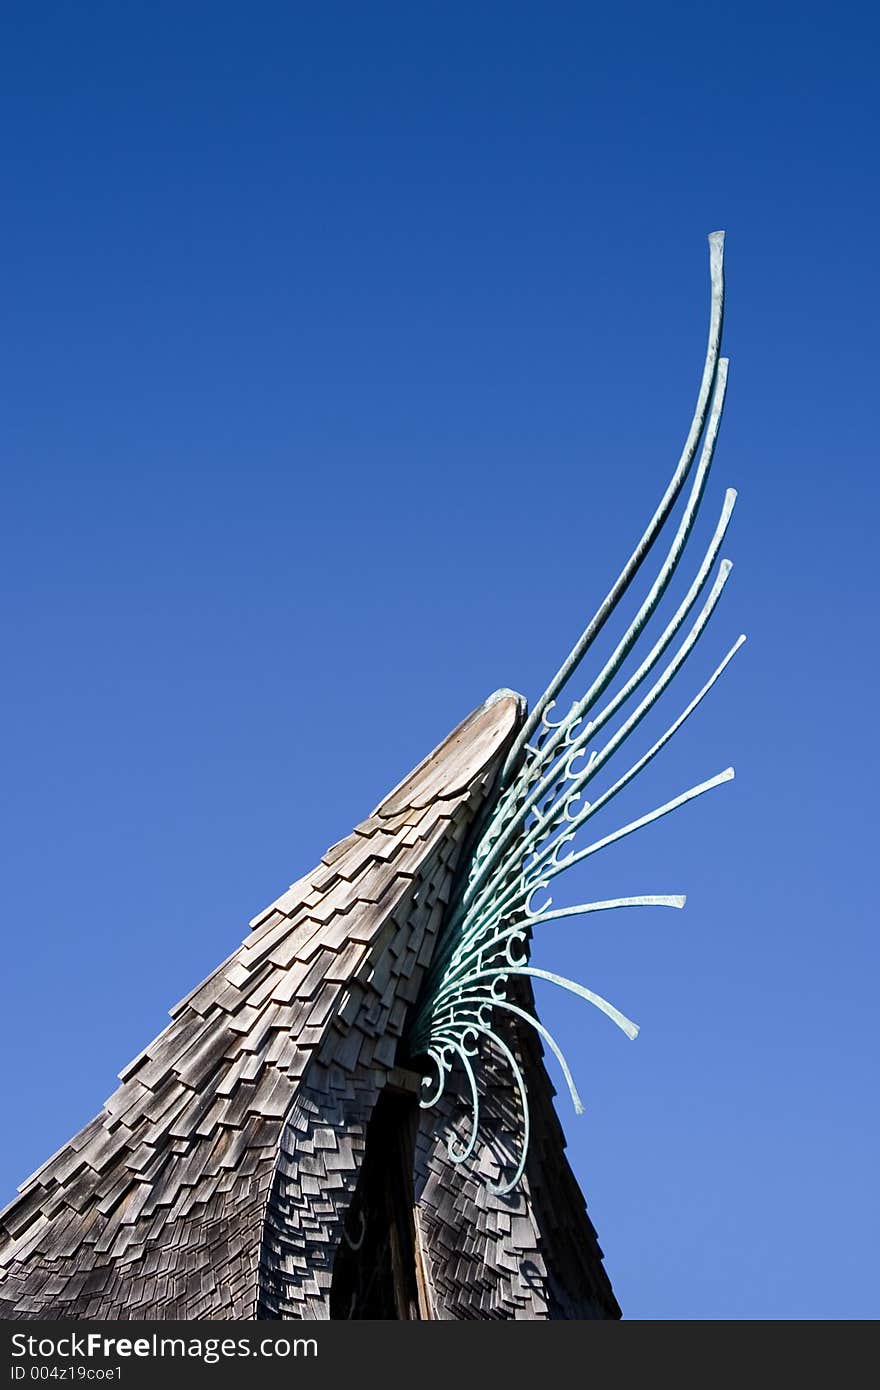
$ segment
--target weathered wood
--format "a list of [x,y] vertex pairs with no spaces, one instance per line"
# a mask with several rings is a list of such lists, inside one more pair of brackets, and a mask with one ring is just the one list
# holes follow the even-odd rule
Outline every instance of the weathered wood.
[[[0,1216],[0,1317],[326,1317],[334,1253],[361,1164],[367,1121],[386,1084],[417,1094],[421,1078],[395,1068],[396,1045],[432,952],[460,847],[521,715],[516,699],[503,697],[479,708],[349,836],[332,847],[316,867],[255,918],[243,945],[175,1006],[172,1022],[125,1070],[104,1111],[34,1174],[22,1195]],[[433,1111],[420,1132],[419,1225],[424,1307],[439,1316],[548,1316],[546,1270],[538,1279],[538,1292],[522,1295],[511,1272],[545,1235],[521,1224],[516,1238],[492,1225],[483,1188],[448,1168]],[[548,1100],[553,1143],[535,1143],[545,1192],[558,1188],[561,1144]],[[570,1244],[568,1207],[553,1227],[552,1238]],[[596,1288],[602,1263],[596,1246],[587,1260]],[[593,1229],[577,1222],[579,1194],[572,1178],[575,1232]],[[528,1064],[541,1079],[540,1056]]]

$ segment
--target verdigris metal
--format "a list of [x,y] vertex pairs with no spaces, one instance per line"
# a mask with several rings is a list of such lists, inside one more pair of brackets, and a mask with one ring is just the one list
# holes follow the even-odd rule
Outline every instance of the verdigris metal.
[[[579,834],[655,757],[692,714],[744,642],[742,634],[664,733],[624,773],[588,801],[585,791],[634,732],[684,666],[713,615],[733,567],[727,558],[716,565],[737,498],[733,488],[726,491],[716,527],[683,600],[648,648],[647,628],[682,559],[705,493],[725,403],[728,361],[720,356],[724,304],[723,231],[709,235],[711,298],[708,344],[696,406],[681,457],[644,534],[587,627],[528,716],[505,761],[491,811],[483,823],[438,944],[409,1041],[411,1054],[429,1057],[437,1074],[424,1080],[423,1107],[437,1103],[454,1066],[463,1068],[472,1101],[468,1140],[448,1142],[449,1159],[461,1164],[472,1156],[479,1136],[480,1104],[476,1069],[481,1043],[497,1048],[509,1067],[522,1106],[524,1141],[514,1169],[492,1192],[507,1193],[517,1184],[525,1168],[529,1138],[529,1097],[517,1059],[496,1025],[497,1015],[513,1015],[528,1022],[557,1057],[577,1113],[583,1109],[571,1072],[557,1043],[535,1016],[508,997],[510,981],[523,976],[550,981],[595,1005],[633,1039],[639,1028],[607,1001],[580,984],[530,965],[530,936],[536,925],[569,916],[639,906],[684,907],[683,895],[634,896],[554,908],[552,895],[536,901],[564,871],[734,777],[730,767],[633,821],[585,845]],[[558,720],[551,717],[559,699],[649,555],[690,477],[690,486],[679,523],[649,591],[620,641],[581,695]],[[638,702],[611,732],[603,733],[652,674],[682,629],[686,634]],[[614,694],[607,693],[633,651],[640,663]]]

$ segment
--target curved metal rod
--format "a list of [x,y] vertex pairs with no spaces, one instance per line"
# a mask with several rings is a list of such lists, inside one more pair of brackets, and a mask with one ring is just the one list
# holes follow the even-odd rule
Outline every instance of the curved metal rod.
[[[674,679],[695,647],[717,606],[732,570],[731,561],[723,560],[715,583],[697,619],[673,658],[633,711],[586,768],[573,778],[568,793],[579,790],[596,775],[638,727]],[[745,638],[741,637],[733,650],[718,669],[718,675]],[[570,824],[580,823],[582,812]]]
[[589,726],[590,736],[595,731],[598,720],[604,722],[620,708],[648,675],[679,629],[705,586],[720,549],[732,515],[737,495],[734,489],[728,489],[717,527],[700,567],[689,590],[672,619],[639,668]]
[[[479,1125],[479,1097],[476,1077],[468,1056],[464,1048],[450,1031],[443,1029],[435,1032],[435,1040],[444,1042],[459,1056],[468,1078],[471,1094],[471,1108],[472,1118],[471,1131],[468,1139],[461,1149],[454,1149],[452,1139],[447,1141],[447,1150],[450,1160],[455,1164],[463,1163],[471,1156],[476,1144]],[[468,1030],[472,1027],[468,1023]]]
[[[675,655],[638,706],[602,750],[593,753],[585,768],[573,777],[567,787],[563,784],[556,803],[532,825],[509,851],[490,882],[482,888],[468,906],[473,910],[479,909],[493,893],[493,887],[508,874],[518,869],[523,855],[535,850],[552,833],[554,820],[558,822],[561,805],[567,806],[574,795],[587,785],[635,729],[657,701],[681,668],[705,629],[718,603],[732,568],[731,562],[726,560],[721,564],[717,578],[701,611]],[[621,702],[616,696],[603,711],[582,731],[575,743],[579,745],[591,739],[608,720]],[[583,821],[589,806],[579,815],[568,819],[572,827]],[[544,793],[545,787],[538,788],[529,801]],[[555,771],[545,778],[545,784],[556,775]]]
[[[502,1008],[519,1016],[531,1025],[545,1041],[556,1057],[562,1070],[575,1111],[579,1114],[584,1113],[584,1107],[569,1067],[562,1051],[549,1031],[537,1018],[509,1000],[493,998],[491,1008]],[[458,1002],[459,1006],[467,1007],[471,1001],[464,995]],[[486,1002],[478,995],[473,997],[473,1003]]]
[[[571,728],[581,721],[610,684],[656,609],[674,575],[690,535],[705,491],[722,418],[729,362],[722,357],[719,362],[706,437],[685,509],[660,571],[635,617],[609,659],[584,696],[573,704],[571,710],[561,721],[550,725],[551,735],[527,766],[528,778],[533,781],[538,769],[553,763]],[[646,676],[668,643],[702,588],[729,521],[736,495],[731,488],[726,494],[721,519],[697,579],[675,617],[647,659],[604,713],[606,718],[624,702]],[[499,805],[499,814],[506,823],[474,877],[478,882],[504,847],[498,841],[508,842],[516,827],[541,800],[555,774],[549,771],[516,806],[514,815],[511,808],[521,784],[521,779],[512,783],[506,794],[508,805]],[[580,747],[593,735],[588,724],[568,747]],[[473,879],[467,888],[470,895],[476,885]],[[706,566],[709,552],[713,558]]]
[[[677,797],[578,852],[573,852],[557,864],[542,866],[542,873],[548,880],[565,869],[671,813],[688,802],[734,778],[736,772],[730,767],[714,777],[689,789]],[[517,903],[527,897],[531,886],[521,881],[510,885],[504,892],[488,921],[493,924],[505,914],[514,910]]]
[[530,1135],[530,1116],[527,1091],[522,1072],[512,1052],[503,1039],[488,1026],[475,1023],[473,1026],[486,1035],[499,1049],[504,1055],[509,1065],[518,1089],[522,1108],[524,1129],[521,1155],[513,1176],[507,1184],[498,1185],[487,1181],[487,1190],[494,1195],[504,1195],[511,1191],[519,1181],[524,1171],[527,1159]]
[[[502,973],[507,976],[514,975],[530,976],[546,980],[577,995],[591,1003],[612,1020],[631,1040],[635,1038],[639,1031],[638,1025],[634,1023],[601,996],[566,978],[531,966],[505,966]],[[471,981],[478,979],[498,979],[498,971],[488,970],[476,973],[471,977]],[[454,992],[447,988],[439,990],[436,999],[438,1004],[447,993]]]
[[[716,529],[690,588],[667,626],[639,667],[597,716],[583,727],[573,739],[569,736],[562,747],[555,749],[551,761],[555,763],[536,786],[534,793],[524,799],[520,781],[506,794],[519,793],[519,803],[514,825],[522,823],[526,813],[552,789],[554,793],[561,789],[566,777],[559,779],[559,769],[564,767],[566,775],[574,751],[581,751],[597,732],[629,698],[650,673],[693,607],[707,581],[718,554],[731,519],[737,495],[734,489],[728,489]],[[585,717],[585,709],[578,714],[576,704],[564,722],[572,728]],[[545,748],[539,757],[528,765],[528,777],[534,776],[536,768],[542,764]],[[499,809],[499,815],[505,816],[503,804]],[[496,830],[493,845],[500,835]],[[558,788],[552,785],[560,780]]]
[[736,773],[733,768],[729,767],[712,778],[696,786],[651,812],[576,853],[572,854],[565,862],[565,868],[581,861],[609,845],[662,818],[688,802],[734,778]]
[[[635,764],[570,823],[573,828],[577,829],[601,810],[652,761],[692,714],[711,689],[745,641],[745,636],[741,635],[706,682],[676,719]],[[574,860],[568,856],[562,865],[557,864],[546,876],[551,879],[561,868],[570,865]],[[549,848],[548,844],[542,850],[538,861],[543,863],[543,857]]]
[[[693,713],[746,639],[740,637],[701,689],[651,747],[590,803],[588,787],[633,734],[679,672],[711,618],[732,568],[725,559],[711,581],[737,497],[729,488],[713,536],[683,599],[670,620],[657,620],[662,632],[643,659],[640,639],[669,588],[690,539],[706,491],[724,407],[729,362],[719,356],[724,309],[723,232],[710,235],[711,302],[708,343],[694,416],[679,461],[643,536],[584,631],[523,724],[504,761],[496,791],[479,816],[468,851],[469,862],[445,920],[409,1035],[438,1067],[437,1083],[425,1106],[435,1102],[443,1092],[456,1057],[461,1057],[471,1091],[472,1126],[463,1141],[457,1132],[446,1142],[451,1162],[462,1162],[475,1151],[481,1121],[475,1054],[477,1037],[489,1037],[508,1063],[522,1102],[526,1139],[510,1182],[489,1186],[493,1193],[510,1192],[525,1171],[530,1121],[525,1077],[517,1058],[497,1031],[492,1009],[501,1008],[529,1023],[558,1058],[576,1109],[583,1107],[562,1051],[533,1013],[504,997],[515,976],[546,980],[593,1004],[633,1039],[639,1028],[604,998],[574,981],[529,964],[530,936],[537,923],[626,906],[684,906],[682,895],[624,898],[553,909],[549,886],[557,875],[735,776],[731,767],[578,851],[578,832],[645,768]],[[588,687],[561,718],[550,718],[562,691],[634,581],[684,490],[684,508],[647,591],[628,627]],[[647,690],[598,749],[598,736],[650,676]],[[686,624],[686,634],[657,675],[661,658]],[[636,670],[627,677],[623,664],[634,651]]]
[[[701,611],[675,655],[632,713],[602,749],[570,783],[562,799],[566,801],[590,782],[644,719],[686,661],[706,627],[720,599],[732,568],[731,562],[723,561],[714,585]],[[558,803],[543,820],[531,826],[503,861],[496,874],[496,880],[518,870],[524,855],[532,851],[553,832],[548,826],[558,815]],[[637,771],[660,750],[697,706],[746,638],[742,635],[705,686],[646,757],[635,766]],[[587,806],[568,823],[568,833],[594,814],[599,802]],[[473,909],[478,910],[490,896],[492,885],[488,884],[472,903]],[[603,803],[610,799],[607,794],[599,800]],[[597,720],[590,735],[600,726]]]
[[[627,907],[658,906],[682,909],[686,901],[685,895],[642,895],[630,897],[586,903],[527,916],[520,922],[486,939],[479,937],[464,950],[458,949],[453,953],[445,972],[445,979],[451,980],[460,976],[463,970],[480,957],[485,955],[510,936],[542,922]],[[487,924],[490,931],[492,924]]]
[[[726,393],[729,359],[720,358],[706,437],[686,506],[662,567],[631,624],[588,691],[574,705],[569,717],[573,723],[584,717],[607,688],[626,658],[663,597],[676,571],[693,528],[705,492],[720,427]],[[723,523],[722,536],[729,516],[729,510]]]
[[[531,881],[549,880],[572,862],[570,855],[560,862],[558,854],[585,822],[599,812],[641,771],[653,760],[700,704],[746,639],[742,634],[700,690],[651,748],[609,789],[560,827],[557,816],[557,827],[532,829],[524,839],[520,853],[535,855],[526,868]],[[673,661],[631,717],[600,754],[597,763],[600,768],[612,755],[645,715],[689,653],[713,610],[727,577],[721,574],[697,624]],[[522,894],[512,887],[498,895],[497,888],[489,918],[495,918],[510,900],[516,901]],[[519,855],[510,857],[496,877],[500,880],[520,872]],[[594,774],[595,763],[576,779],[565,799],[575,794]],[[482,896],[474,905],[475,911],[487,903]]]
[[541,719],[545,708],[567,682],[631,583],[651,549],[679,494],[692,464],[703,430],[717,370],[723,322],[724,291],[723,270],[724,233],[719,231],[709,235],[711,294],[709,336],[703,371],[694,414],[680,459],[658,507],[630,558],[589,624],[535,706],[508,754],[502,773],[503,782],[517,766],[522,751]]
[[686,902],[686,894],[674,895],[642,895],[594,902],[557,910],[529,919],[526,924],[530,927],[540,922],[600,911],[611,910],[629,907],[654,906],[682,909]]
[[[437,1102],[445,1089],[446,1077],[449,1070],[441,1054],[433,1048],[428,1047],[427,1053],[432,1059],[437,1067],[438,1077],[437,1085],[434,1095],[427,1099],[420,1099],[420,1108],[430,1108]],[[429,1082],[429,1077],[422,1077],[422,1088]]]

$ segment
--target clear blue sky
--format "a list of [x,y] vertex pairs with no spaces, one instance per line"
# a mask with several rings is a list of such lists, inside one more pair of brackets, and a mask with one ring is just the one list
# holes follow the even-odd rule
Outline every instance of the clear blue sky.
[[502,684],[535,697],[641,531],[683,442],[701,366],[708,302],[706,232],[728,229],[730,392],[708,510],[731,484],[741,493],[727,551],[737,567],[704,648],[663,713],[674,714],[741,629],[751,638],[719,688],[625,803],[635,815],[733,762],[737,781],[594,862],[588,894],[688,891],[686,911],[618,914],[548,927],[537,956],[606,995],[643,1026],[634,1045],[588,1008],[553,992],[539,1001],[579,1075],[588,1114],[559,1110],[621,1304],[631,1318],[811,1318],[878,1315],[876,574],[878,18],[870,5],[242,4],[154,3],[5,4],[2,16],[3,523],[3,968],[0,1199],[101,1107],[120,1067],[165,1025],[165,1011],[242,939],[248,918],[305,871],[473,706]]

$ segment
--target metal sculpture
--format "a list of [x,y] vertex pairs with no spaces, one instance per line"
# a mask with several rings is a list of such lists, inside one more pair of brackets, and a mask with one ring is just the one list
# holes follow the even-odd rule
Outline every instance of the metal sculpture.
[[[510,1177],[490,1190],[499,1194],[512,1190],[524,1172],[529,1143],[529,1107],[526,1086],[516,1057],[494,1023],[497,1013],[517,1016],[534,1028],[559,1060],[576,1112],[584,1110],[571,1073],[557,1042],[535,1016],[510,997],[509,982],[521,976],[546,980],[591,1002],[633,1039],[639,1028],[607,1001],[580,984],[529,964],[532,929],[543,922],[575,915],[638,906],[683,907],[684,896],[627,897],[553,909],[551,896],[535,901],[566,870],[735,776],[730,767],[637,819],[580,848],[574,844],[583,827],[651,762],[693,713],[746,639],[741,634],[705,683],[656,742],[591,802],[585,791],[636,729],[682,668],[708,625],[733,568],[726,558],[714,570],[735,504],[736,492],[728,488],[715,531],[683,600],[629,678],[601,704],[630,653],[648,645],[642,638],[682,558],[705,492],[724,407],[729,362],[720,356],[724,300],[723,262],[724,232],[709,235],[711,298],[708,344],[695,411],[681,457],[647,529],[601,605],[530,714],[507,756],[488,815],[484,818],[441,934],[409,1040],[410,1053],[430,1057],[437,1076],[423,1079],[425,1108],[437,1103],[454,1066],[463,1068],[471,1098],[471,1127],[466,1141],[448,1140],[449,1157],[455,1164],[468,1161],[477,1144],[481,1120],[476,1064],[481,1043],[496,1048],[504,1058],[519,1093],[524,1125],[522,1152]],[[653,584],[628,629],[586,690],[559,720],[550,718],[560,697],[644,563],[693,471],[684,510]],[[695,609],[715,570],[709,593],[676,650],[635,707],[602,744],[597,739],[651,674]]]

